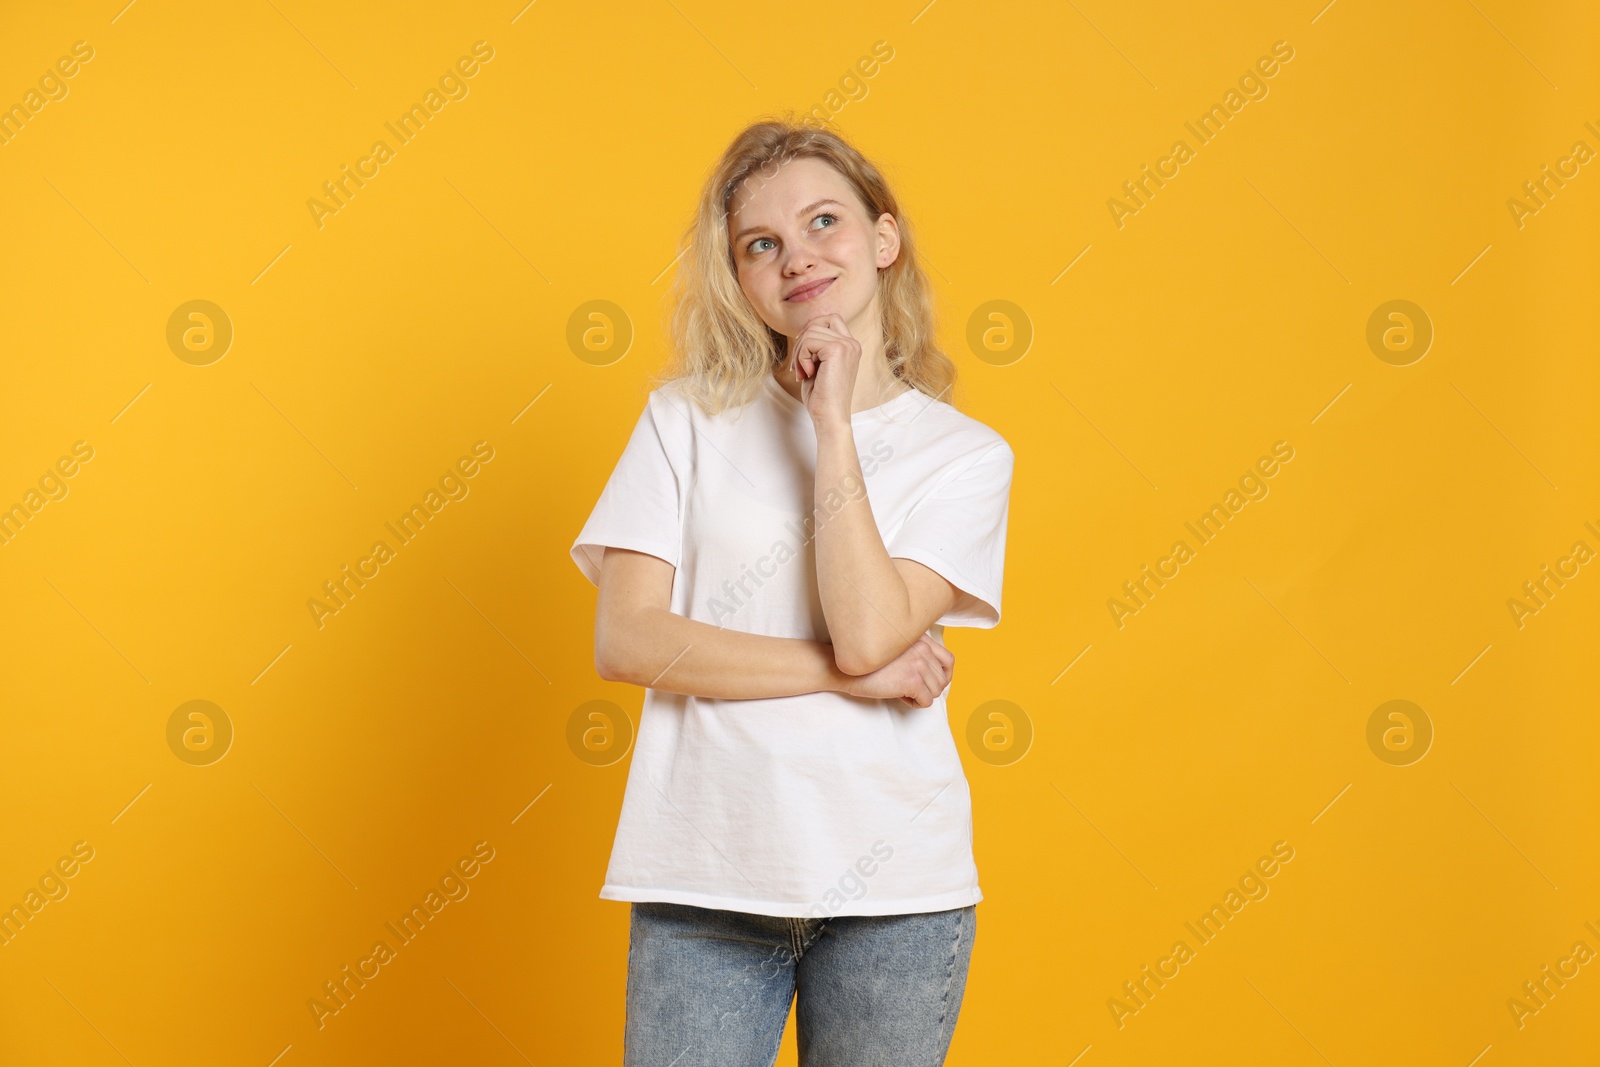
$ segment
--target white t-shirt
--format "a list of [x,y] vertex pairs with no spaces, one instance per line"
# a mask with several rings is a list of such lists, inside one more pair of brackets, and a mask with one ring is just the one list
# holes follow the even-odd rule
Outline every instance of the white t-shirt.
[[[973,856],[970,794],[949,724],[944,693],[928,708],[826,692],[760,699],[715,699],[647,689],[601,899],[659,901],[780,916],[883,915],[954,909],[982,900]],[[597,585],[603,545],[646,552],[675,565],[670,610],[688,618],[749,633],[829,641],[817,586],[812,514],[817,441],[810,414],[769,374],[755,400],[710,419],[672,383],[652,391],[626,447],[570,553],[583,574]],[[999,623],[1004,550],[1014,455],[998,432],[915,389],[851,418],[869,502],[889,555],[914,560],[942,574],[964,594],[928,632],[941,641],[944,626],[992,627]]]

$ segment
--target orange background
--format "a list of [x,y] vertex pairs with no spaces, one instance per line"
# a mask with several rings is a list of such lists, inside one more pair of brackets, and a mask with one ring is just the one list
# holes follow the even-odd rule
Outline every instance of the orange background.
[[[1004,620],[994,632],[956,631],[951,717],[974,792],[980,928],[950,1064],[1578,1064],[1600,1038],[1600,977],[1592,960],[1519,1027],[1507,1002],[1582,943],[1600,952],[1594,649],[1600,581],[1592,560],[1520,625],[1507,603],[1575,546],[1600,552],[1594,343],[1600,179],[1591,160],[1520,221],[1509,202],[1582,143],[1600,151],[1595,10],[1490,2],[1416,5],[825,4],[789,11],[705,0],[625,5],[198,3],[9,4],[0,24],[0,104],[22,103],[78,40],[94,50],[0,148],[5,227],[0,506],[38,504],[0,550],[6,633],[0,904],[20,903],[81,840],[93,853],[0,953],[0,1062],[92,1064],[618,1063],[629,912],[598,897],[629,762],[568,743],[573,713],[598,699],[637,719],[642,690],[598,681],[592,666],[593,591],[566,555],[644,404],[680,234],[704,174],[738,127],[772,110],[820,108],[889,174],[922,240],[965,410],[1003,433],[1016,451]],[[457,899],[320,1028],[307,1004],[482,841],[491,852]],[[437,516],[320,626],[307,604],[442,482]],[[1210,945],[1185,930],[1281,840],[1294,855]],[[1281,440],[1294,454],[1205,546],[1185,530]],[[1186,130],[1281,40],[1294,52],[1208,144]],[[385,130],[481,40],[493,51],[408,144]],[[1196,956],[1120,1027],[1107,1003],[1182,938]],[[1182,538],[1195,555],[1120,628],[1107,604]],[[1107,203],[1183,138],[1193,157],[1120,226]],[[395,152],[322,224],[306,204],[382,138]],[[196,299],[220,309],[186,349],[173,314]],[[1391,700],[1414,704],[1410,720],[1368,721]],[[493,457],[449,477],[480,441]],[[851,77],[881,40],[893,57]]]

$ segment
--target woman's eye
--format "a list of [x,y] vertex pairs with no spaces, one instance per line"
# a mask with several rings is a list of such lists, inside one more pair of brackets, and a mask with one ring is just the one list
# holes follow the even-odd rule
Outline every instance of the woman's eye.
[[[771,239],[767,238],[758,238],[753,240],[747,247],[747,251],[751,253],[758,253],[765,250],[760,247],[763,242],[772,243]],[[821,213],[812,221],[814,223],[823,219],[827,219],[836,225],[839,220],[838,217],[828,213]]]

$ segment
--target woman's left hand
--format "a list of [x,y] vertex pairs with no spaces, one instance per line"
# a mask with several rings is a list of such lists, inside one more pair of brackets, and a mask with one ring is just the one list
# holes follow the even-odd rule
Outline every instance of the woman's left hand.
[[789,371],[798,370],[799,381],[812,383],[808,394],[803,392],[804,403],[814,422],[836,421],[849,426],[851,418],[851,403],[862,350],[860,344],[850,333],[842,316],[831,312],[810,320],[789,344]]

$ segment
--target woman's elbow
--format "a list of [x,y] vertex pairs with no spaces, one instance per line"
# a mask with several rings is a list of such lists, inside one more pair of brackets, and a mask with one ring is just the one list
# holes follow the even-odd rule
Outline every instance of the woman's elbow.
[[611,682],[623,680],[620,669],[610,660],[604,657],[597,646],[594,661],[595,673],[601,680]]
[[627,655],[631,645],[615,628],[597,620],[594,641],[594,664],[596,673],[603,681],[630,682],[633,674]]
[[875,649],[858,642],[849,641],[841,643],[836,642],[833,646],[835,664],[840,671],[848,675],[859,676],[870,674],[884,666],[894,658],[898,653],[888,649]]
[[624,662],[604,657],[597,653],[595,660],[595,672],[602,681],[632,683],[635,677],[630,665]]

